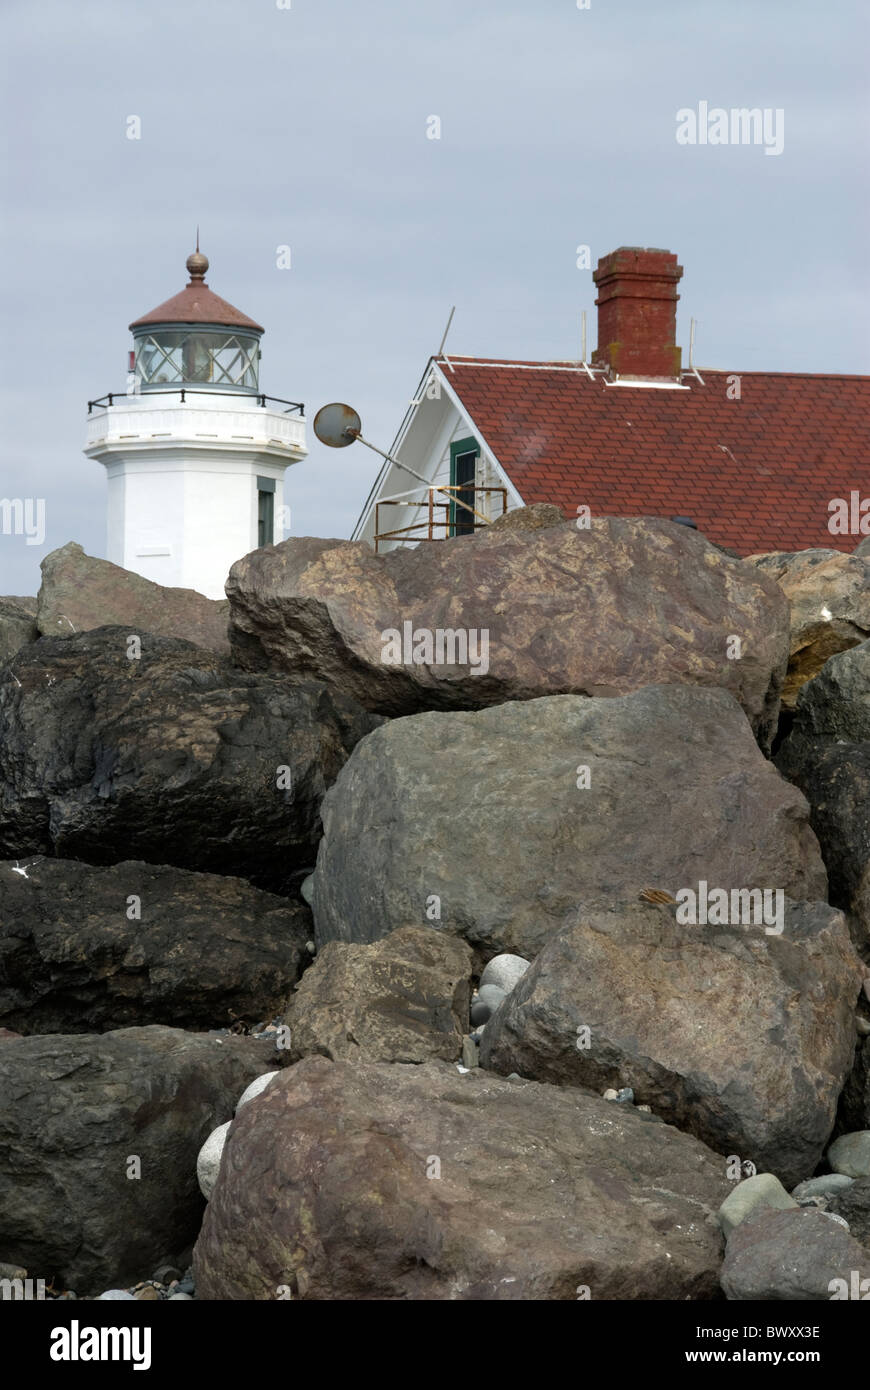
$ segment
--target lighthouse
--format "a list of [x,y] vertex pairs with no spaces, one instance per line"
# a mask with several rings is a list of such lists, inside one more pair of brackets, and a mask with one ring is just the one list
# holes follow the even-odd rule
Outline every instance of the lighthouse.
[[211,598],[221,598],[231,564],[256,548],[283,539],[283,480],[286,469],[306,456],[304,411],[301,403],[264,396],[259,389],[262,326],[213,292],[205,281],[210,261],[199,251],[186,259],[189,282],[180,292],[129,325],[133,338],[126,392],[113,392],[90,403],[85,454],[105,466],[107,477],[107,559],[161,585],[192,588]]

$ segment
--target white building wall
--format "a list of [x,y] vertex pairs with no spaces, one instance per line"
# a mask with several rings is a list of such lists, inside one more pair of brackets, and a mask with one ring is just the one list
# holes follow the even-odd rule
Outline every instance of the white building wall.
[[87,454],[105,464],[108,477],[107,556],[112,562],[165,586],[193,588],[211,598],[223,598],[225,582],[231,565],[258,546],[258,476],[274,480],[275,541],[284,538],[279,524],[285,468],[305,456],[304,421],[232,399],[197,396],[195,405],[165,406],[145,395],[120,398],[119,403],[89,419]]

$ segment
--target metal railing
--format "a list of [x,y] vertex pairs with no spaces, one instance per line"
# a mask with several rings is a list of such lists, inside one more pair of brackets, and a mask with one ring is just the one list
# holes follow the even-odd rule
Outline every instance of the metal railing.
[[[503,487],[479,487],[466,485],[428,487],[428,498],[419,500],[383,499],[375,504],[375,528],[374,545],[375,553],[379,553],[380,541],[392,540],[420,542],[447,539],[451,533],[451,502],[436,500],[435,493],[460,494],[473,493],[476,501],[478,494],[499,493],[502,499],[502,516],[507,512],[507,489]],[[385,531],[381,531],[380,508],[388,506],[402,506],[428,510],[425,519],[408,526]],[[482,529],[489,521],[475,519],[467,523],[467,532]],[[434,534],[436,528],[444,527],[444,535]],[[436,516],[436,508],[447,514],[440,518]],[[425,529],[426,534],[413,534]],[[475,518],[481,514],[475,510]]]
[[140,399],[163,395],[171,395],[180,396],[180,402],[184,403],[187,395],[202,395],[212,397],[239,397],[248,401],[255,400],[259,406],[265,408],[268,401],[289,407],[281,413],[296,413],[304,419],[304,404],[273,397],[258,393],[220,390],[204,391],[188,386],[169,390],[155,391],[150,389],[130,393],[126,391],[111,392],[100,398],[88,401],[88,414],[90,415],[95,407],[113,407],[115,398],[129,400],[132,396]]

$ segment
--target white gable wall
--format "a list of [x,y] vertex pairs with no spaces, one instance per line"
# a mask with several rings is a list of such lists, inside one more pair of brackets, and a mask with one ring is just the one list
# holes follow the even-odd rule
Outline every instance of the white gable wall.
[[[441,398],[431,399],[424,395],[405,423],[391,451],[394,458],[406,463],[434,485],[450,485],[450,443],[471,437],[476,439],[481,451],[475,479],[476,486],[507,487],[507,509],[522,505],[521,500],[488,451],[484,441],[450,389],[449,370],[434,377],[442,382]],[[390,463],[385,463],[369,506],[363,513],[353,533],[353,539],[365,540],[374,546],[376,512],[374,503],[390,498],[412,501],[425,500],[418,506],[380,507],[380,532],[428,522],[428,505],[423,484],[411,474]],[[503,502],[500,494],[478,495],[474,508],[493,520],[502,514]],[[435,536],[445,537],[445,511],[439,507],[433,512],[436,521]],[[428,534],[421,525],[403,544],[411,544]],[[402,544],[401,540],[380,541],[379,551],[384,552]],[[443,500],[446,505],[450,498],[444,494]]]

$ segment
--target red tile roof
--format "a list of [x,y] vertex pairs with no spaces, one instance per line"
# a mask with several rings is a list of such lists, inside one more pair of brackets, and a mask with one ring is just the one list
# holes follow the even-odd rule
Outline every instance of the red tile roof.
[[[519,363],[450,356],[453,374],[443,358],[438,361],[443,374],[525,503],[556,503],[572,518],[579,504],[589,505],[593,514],[680,516],[691,518],[708,538],[742,554],[819,547],[851,551],[862,537],[830,534],[828,504],[835,498],[870,497],[870,377],[756,372],[729,373],[700,369],[705,384],[690,376],[683,377],[684,390],[609,385],[571,363]],[[739,375],[741,399],[729,401],[726,390]]]

